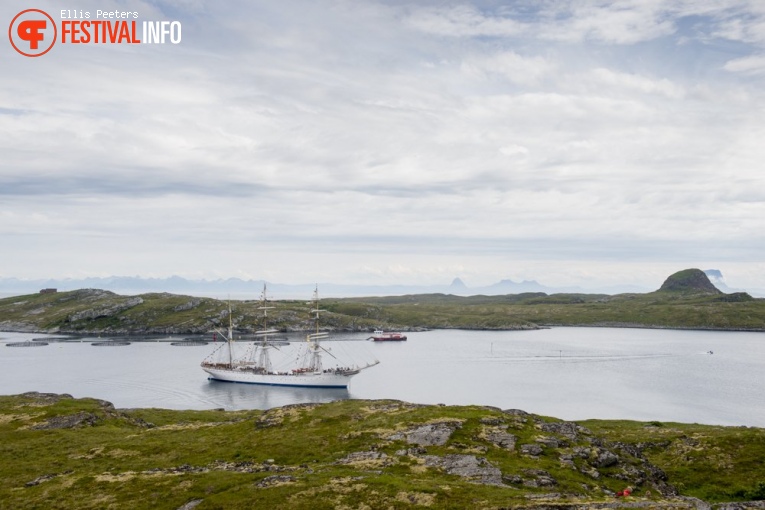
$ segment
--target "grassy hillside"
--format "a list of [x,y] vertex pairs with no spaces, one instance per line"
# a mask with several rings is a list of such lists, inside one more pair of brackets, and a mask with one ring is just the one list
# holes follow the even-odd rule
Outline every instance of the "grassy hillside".
[[[560,294],[528,293],[515,295],[462,297],[438,294],[322,300],[322,328],[339,331],[371,331],[377,328],[391,329],[446,328],[475,329],[531,329],[543,326],[617,326],[669,328],[720,329],[765,331],[765,300],[753,298],[745,293],[723,294],[712,285],[701,270],[691,269],[672,274],[658,291],[645,294],[623,294],[614,296],[595,294]],[[229,304],[218,300],[162,293],[122,296],[103,290],[86,289],[69,292],[20,296],[0,300],[0,329],[59,332],[113,334],[178,333],[202,333],[229,324]],[[301,331],[311,328],[309,304],[304,301],[276,301],[270,303],[269,326],[286,331]],[[231,301],[232,322],[239,333],[252,332],[262,327],[260,301]]]
[[[160,293],[143,294],[138,296],[121,296],[108,291],[92,289],[84,289],[69,292],[37,294],[0,299],[0,329],[81,333],[134,334],[161,333],[205,333],[217,328],[229,326],[229,305],[233,324],[238,333],[246,333],[261,328],[263,324],[259,301],[222,301],[213,299]],[[311,327],[309,305],[303,301],[280,301],[268,304],[276,308],[269,311],[269,326],[286,331],[302,331]],[[321,319],[325,327],[336,330],[371,330],[376,325],[374,321],[329,313]]]
[[396,298],[363,298],[326,301],[325,307],[335,312],[361,317],[372,317],[379,321],[410,326],[422,326],[432,328],[452,327],[472,329],[502,329],[510,325],[517,327],[562,325],[587,326],[621,326],[720,329],[765,330],[765,300],[729,295],[654,292],[646,294],[624,294],[615,296],[574,294],[464,297],[431,295],[407,296]]
[[[589,422],[583,426],[521,412],[474,406],[423,406],[394,401],[343,401],[319,405],[297,405],[263,411],[172,411],[157,409],[116,410],[107,402],[56,395],[34,393],[0,397],[0,505],[4,508],[133,508],[137,509],[220,508],[326,509],[345,508],[596,508],[598,502],[640,504],[644,508],[693,508],[697,505],[676,495],[700,495],[711,501],[761,499],[765,468],[759,460],[765,453],[765,430],[630,422]],[[635,488],[632,497],[615,499],[614,494],[628,486]]]

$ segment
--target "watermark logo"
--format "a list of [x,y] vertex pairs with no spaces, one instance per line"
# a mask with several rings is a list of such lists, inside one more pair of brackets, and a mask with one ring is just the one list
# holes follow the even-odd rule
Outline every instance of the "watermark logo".
[[27,9],[15,16],[10,24],[8,33],[11,44],[19,54],[29,57],[39,57],[49,52],[57,42],[62,45],[91,45],[180,44],[182,39],[182,26],[180,21],[138,21],[139,15],[138,11],[89,11],[66,9],[60,11],[60,26],[44,11],[37,9]]
[[37,9],[27,9],[16,15],[11,22],[9,28],[9,39],[14,49],[19,53],[28,57],[39,57],[51,50],[56,42],[57,36],[57,28],[53,18],[44,11]]

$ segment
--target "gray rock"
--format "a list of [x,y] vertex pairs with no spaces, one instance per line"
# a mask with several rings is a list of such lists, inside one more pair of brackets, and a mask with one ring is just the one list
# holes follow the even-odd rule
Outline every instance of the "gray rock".
[[350,454],[342,459],[336,461],[336,464],[349,464],[354,462],[374,460],[381,460],[389,458],[385,453],[372,451],[364,451],[362,452],[354,452]]
[[48,405],[53,404],[62,400],[69,400],[75,398],[69,394],[43,393],[33,391],[31,392],[27,392],[20,395],[22,397],[34,399],[38,404],[43,404]]
[[612,466],[617,464],[620,458],[609,450],[601,450],[598,455],[596,460],[592,462],[596,467],[603,468]]
[[573,450],[574,455],[580,458],[587,459],[589,459],[591,450],[587,447],[575,447]]
[[81,320],[89,320],[106,317],[111,317],[123,311],[143,303],[143,299],[139,297],[133,297],[125,301],[113,304],[110,306],[105,306],[98,308],[89,309],[74,313],[67,318],[67,322],[75,322]]
[[557,480],[554,479],[549,472],[539,469],[526,469],[522,471],[527,476],[532,478],[524,481],[524,485],[531,487],[549,487],[557,485]]
[[196,499],[190,501],[178,508],[178,510],[192,510],[197,506],[203,502],[203,500],[201,499]]
[[62,416],[55,416],[43,423],[31,427],[32,430],[43,430],[64,429],[77,428],[95,425],[99,418],[91,413],[84,412],[80,412],[72,415]]
[[503,413],[511,415],[525,418],[529,416],[531,416],[526,412],[521,410],[515,409],[508,409],[502,411]]
[[[541,494],[528,494],[524,496],[530,500],[544,500],[559,499],[563,496],[559,493],[545,493]],[[559,506],[555,506],[556,509],[560,508]],[[534,508],[540,508],[539,506]]]
[[257,487],[263,488],[268,487],[279,484],[292,483],[297,480],[292,476],[286,475],[273,475],[265,478],[258,483]]
[[541,444],[549,448],[558,448],[560,445],[559,441],[555,438],[551,437],[542,437],[536,439],[536,442]]
[[184,311],[192,309],[198,306],[202,303],[202,299],[194,298],[183,304],[175,307],[172,309],[176,312]]
[[557,485],[557,480],[550,476],[546,476],[548,477],[539,477],[536,479],[538,488],[539,487],[549,487]]
[[427,467],[437,467],[442,469],[449,474],[460,476],[467,479],[472,482],[481,484],[494,485],[502,485],[502,474],[500,470],[483,458],[477,458],[471,455],[459,455],[455,454],[442,457],[429,455],[423,457]]
[[58,474],[46,474],[48,475],[43,475],[38,477],[33,480],[26,483],[25,484],[26,487],[31,487],[39,485],[39,484],[50,480],[58,476]]
[[582,435],[591,436],[592,434],[589,430],[581,426],[574,422],[555,422],[551,423],[543,423],[540,428],[545,432],[558,434],[563,436],[572,441],[578,441],[580,434]]
[[486,437],[488,441],[501,448],[513,451],[518,438],[514,435],[502,430],[491,430],[486,433]]
[[516,484],[522,484],[524,480],[521,476],[517,475],[506,475],[502,477],[502,479],[505,483]]
[[751,501],[749,502],[721,503],[712,505],[713,510],[744,510],[761,509],[765,509],[765,501]]
[[444,445],[450,438],[452,434],[460,425],[458,422],[442,422],[423,425],[407,431],[396,433],[390,436],[389,439],[396,440],[404,439],[407,443],[422,446]]
[[543,449],[540,445],[536,444],[525,444],[520,446],[520,450],[522,454],[533,456],[538,456],[543,453]]
[[599,479],[601,475],[600,474],[596,468],[592,467],[588,467],[586,466],[581,469],[582,473],[594,479]]

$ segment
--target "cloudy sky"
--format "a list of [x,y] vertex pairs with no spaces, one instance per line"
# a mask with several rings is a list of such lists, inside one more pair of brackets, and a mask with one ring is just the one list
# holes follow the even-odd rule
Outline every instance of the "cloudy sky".
[[459,276],[469,285],[486,285],[502,279],[535,279],[544,284],[592,286],[626,283],[657,287],[669,273],[689,267],[721,269],[730,287],[765,288],[765,86],[765,2],[758,0],[544,0],[451,2],[346,0],[205,2],[197,0],[39,2],[2,2],[0,13],[5,27],[22,8],[44,8],[60,23],[59,9],[137,11],[141,20],[180,20],[183,28],[181,45],[57,45],[41,58],[23,58],[7,43],[0,45],[0,277],[49,278],[116,275],[262,278],[281,283],[437,284]]

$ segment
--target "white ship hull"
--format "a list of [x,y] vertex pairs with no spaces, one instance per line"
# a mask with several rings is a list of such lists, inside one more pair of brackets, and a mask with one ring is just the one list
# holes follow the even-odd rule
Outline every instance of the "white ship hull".
[[225,368],[215,368],[202,366],[203,370],[209,374],[209,379],[221,381],[252,384],[279,386],[312,387],[321,388],[347,388],[353,375],[357,373],[313,372],[294,374],[269,374],[257,373],[251,370],[245,370]]

